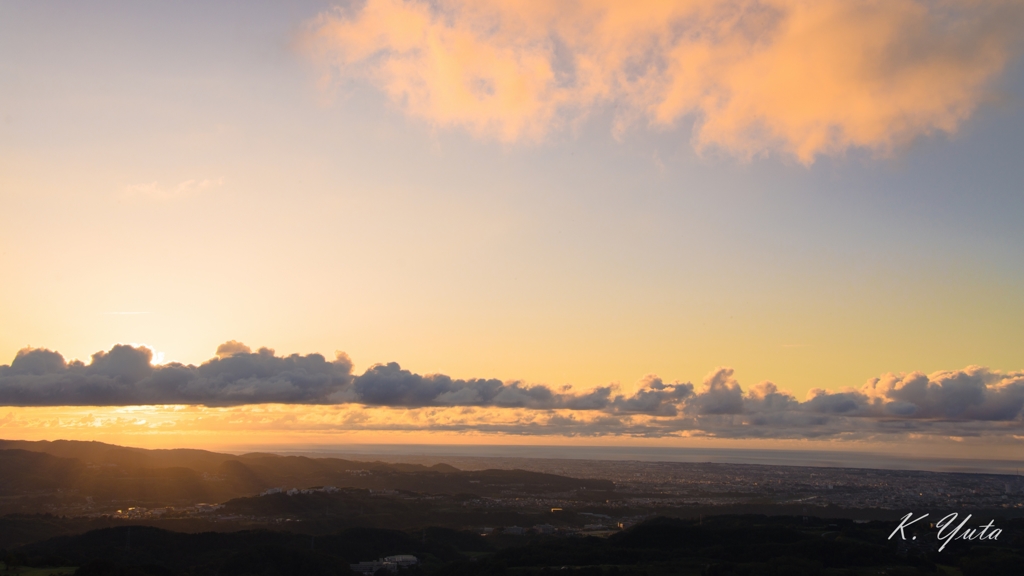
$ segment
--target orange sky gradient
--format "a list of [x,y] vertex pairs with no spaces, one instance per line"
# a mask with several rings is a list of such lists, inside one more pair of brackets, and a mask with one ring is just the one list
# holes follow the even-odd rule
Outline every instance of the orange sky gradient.
[[378,0],[301,2],[240,8],[224,3],[48,8],[32,3],[0,4],[0,196],[0,438],[96,440],[148,447],[231,447],[389,443],[558,444],[830,448],[1003,457],[1024,443],[1024,227],[1024,66],[1024,4],[1016,0],[569,0]]

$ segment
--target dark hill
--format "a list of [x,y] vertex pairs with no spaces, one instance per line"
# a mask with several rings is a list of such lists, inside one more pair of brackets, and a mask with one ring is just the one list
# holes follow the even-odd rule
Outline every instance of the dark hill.
[[58,441],[33,442],[0,440],[0,513],[48,513],[78,515],[103,513],[134,507],[148,508],[179,507],[200,503],[215,503],[258,494],[270,488],[292,489],[327,486],[435,494],[495,496],[573,493],[582,500],[604,500],[602,494],[615,488],[612,482],[604,480],[584,480],[555,475],[517,470],[461,471],[444,463],[431,466],[350,461],[342,459],[255,453],[238,456],[199,450],[150,450],[118,446],[96,442]]
[[224,461],[235,457],[231,455],[191,449],[161,449],[151,450],[120,446],[91,441],[70,441],[66,440],[46,441],[28,441],[0,440],[0,449],[18,449],[44,453],[65,458],[75,458],[88,465],[104,465],[111,464],[126,468],[146,468],[179,467],[191,468],[200,472],[212,472]]
[[47,454],[18,449],[12,450],[0,450],[0,493],[5,494],[21,492],[33,492],[48,491],[70,488],[83,472],[85,466],[78,460],[58,457]]

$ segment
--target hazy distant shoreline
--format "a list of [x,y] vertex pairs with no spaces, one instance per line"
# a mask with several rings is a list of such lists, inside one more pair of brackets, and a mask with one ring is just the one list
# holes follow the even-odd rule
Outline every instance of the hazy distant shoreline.
[[322,445],[280,445],[272,447],[249,447],[242,449],[228,449],[233,452],[260,451],[282,454],[301,454],[311,456],[345,457],[356,460],[371,459],[390,460],[464,458],[512,458],[668,462],[699,462],[835,468],[851,468],[997,474],[1017,474],[1024,466],[1024,460],[1011,460],[923,457],[865,452],[843,452],[837,451],[688,448],[615,446],[469,445],[419,444],[345,444],[336,446]]

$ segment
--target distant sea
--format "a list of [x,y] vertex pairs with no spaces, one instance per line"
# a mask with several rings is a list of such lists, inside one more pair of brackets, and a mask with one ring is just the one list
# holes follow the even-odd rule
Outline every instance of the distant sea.
[[350,458],[361,460],[376,457],[382,460],[416,457],[442,460],[446,458],[485,458],[566,459],[604,461],[692,462],[818,467],[1002,474],[1015,474],[1024,469],[1024,454],[1020,460],[975,459],[926,457],[865,452],[796,450],[730,449],[617,446],[465,445],[397,444],[345,444],[336,446],[322,445],[297,445],[260,448],[250,447],[244,451],[261,451],[282,454],[301,454],[310,456]]

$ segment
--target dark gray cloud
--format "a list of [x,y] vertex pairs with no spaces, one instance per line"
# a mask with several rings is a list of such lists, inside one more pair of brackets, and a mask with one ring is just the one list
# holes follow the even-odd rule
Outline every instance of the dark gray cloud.
[[416,374],[393,363],[375,365],[359,376],[352,375],[352,363],[342,352],[331,362],[319,354],[279,356],[264,347],[255,352],[240,342],[230,341],[217,348],[217,357],[198,366],[175,364],[153,366],[149,349],[122,345],[93,355],[90,363],[68,362],[58,353],[42,349],[23,349],[9,366],[0,366],[0,406],[182,404],[221,406],[264,403],[345,404],[401,408],[501,408],[527,410],[537,417],[500,423],[418,422],[420,429],[453,430],[463,429],[521,434],[670,436],[680,434],[738,438],[857,438],[920,434],[962,436],[993,434],[1024,436],[1024,372],[1005,373],[974,366],[961,370],[932,373],[886,374],[868,381],[861,388],[832,391],[815,388],[803,402],[769,382],[761,382],[744,391],[730,367],[717,368],[707,376],[698,392],[691,383],[666,383],[655,375],[647,375],[628,391],[615,384],[583,391],[492,379],[458,379],[442,374]]
[[352,362],[342,353],[331,363],[318,354],[277,357],[272,349],[262,348],[255,353],[241,342],[229,341],[217,347],[216,357],[198,366],[178,364],[152,365],[152,352],[144,347],[116,345],[108,352],[96,352],[88,365],[81,362],[67,363],[59,353],[43,349],[23,349],[9,366],[0,366],[0,406],[191,404],[218,406],[266,403],[321,404],[357,403],[366,405],[415,408],[465,406],[554,410],[603,410],[620,414],[640,413],[674,416],[677,403],[692,393],[691,384],[664,385],[659,378],[649,381],[633,396],[618,395],[610,385],[579,393],[556,391],[547,386],[487,379],[455,379],[442,374],[422,375],[403,370],[397,363],[374,365],[358,378],[351,374]]
[[694,397],[687,405],[688,412],[700,414],[738,414],[744,412],[744,402],[742,389],[739,384],[733,377],[733,369],[725,367],[718,367],[705,379],[702,393]]
[[239,350],[196,366],[175,363],[152,366],[152,353],[148,348],[116,345],[108,352],[96,352],[88,365],[81,362],[67,363],[60,354],[44,349],[25,349],[20,351],[10,366],[0,366],[0,406],[195,404],[218,406],[263,403],[290,403],[315,404],[334,403],[332,397],[352,385],[352,362],[342,353],[331,363],[318,354],[277,357],[272,350],[262,348],[256,354]]
[[916,420],[977,421],[1007,421],[1020,420],[1024,406],[1024,372],[1003,373],[972,365],[964,370],[938,372],[928,375],[918,372],[906,374],[888,374],[870,380],[860,389],[835,393],[824,390],[813,390],[811,398],[803,404],[810,411],[854,416]]
[[610,402],[611,411],[617,414],[646,414],[660,416],[676,416],[679,411],[678,407],[685,401],[693,397],[693,385],[689,383],[681,383],[665,384],[661,379],[654,375],[649,375],[640,381],[640,387],[632,396],[617,395]]
[[[557,392],[544,385],[527,385],[517,381],[505,382],[494,379],[454,379],[443,374],[419,375],[403,369],[396,363],[375,365],[354,380],[352,394],[347,397],[350,401],[377,406],[426,407],[471,406],[507,408],[592,410],[614,410],[638,399],[613,396],[613,387],[600,387],[581,394],[572,394],[567,391]],[[671,400],[668,394],[654,398],[641,400],[637,405],[637,411],[643,405],[650,414],[663,410],[662,404]]]

